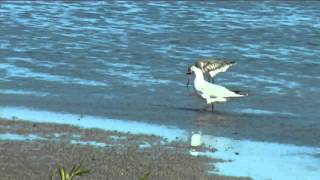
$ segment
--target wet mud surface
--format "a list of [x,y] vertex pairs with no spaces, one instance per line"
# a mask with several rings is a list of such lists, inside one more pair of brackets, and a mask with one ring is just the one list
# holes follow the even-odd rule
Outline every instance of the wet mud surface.
[[[91,170],[90,174],[84,175],[78,179],[136,179],[150,172],[150,179],[239,179],[239,178],[220,176],[208,172],[214,171],[214,167],[213,163],[221,161],[204,157],[192,156],[189,154],[190,146],[179,141],[169,142],[162,138],[150,135],[133,135],[112,131],[104,131],[96,129],[82,129],[75,127],[65,125],[43,124],[14,121],[0,121],[0,133],[13,137],[13,133],[22,137],[28,137],[32,134],[34,138],[27,138],[23,141],[15,140],[0,140],[0,173],[4,179],[29,179],[38,180],[49,179],[53,171],[57,168],[62,166],[70,170],[75,164],[79,164]],[[107,145],[101,148],[102,144]]]

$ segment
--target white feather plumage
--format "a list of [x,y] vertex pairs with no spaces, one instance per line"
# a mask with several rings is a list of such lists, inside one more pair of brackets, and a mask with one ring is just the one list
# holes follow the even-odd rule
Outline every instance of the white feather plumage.
[[194,83],[194,87],[198,95],[205,99],[208,105],[209,104],[219,102],[226,102],[228,97],[229,98],[236,97],[241,97],[246,95],[238,94],[222,86],[207,82],[208,81],[205,81],[203,74],[201,70],[195,66],[191,66],[191,70],[195,75]]

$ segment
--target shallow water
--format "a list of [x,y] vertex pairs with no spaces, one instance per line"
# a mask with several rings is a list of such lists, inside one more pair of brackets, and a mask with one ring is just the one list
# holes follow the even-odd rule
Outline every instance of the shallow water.
[[[110,122],[106,119],[114,119],[115,127],[135,131],[122,124],[122,118],[133,122],[132,128],[141,129],[147,124],[154,124],[161,129],[144,128],[149,131],[161,132],[161,136],[171,136],[171,132],[161,131],[162,126],[172,127],[185,131],[201,131],[205,134],[215,137],[225,137],[240,140],[264,141],[303,146],[320,146],[320,119],[318,94],[320,90],[320,47],[320,2],[254,2],[185,2],[81,2],[77,3],[45,2],[36,3],[32,2],[4,2],[0,4],[0,104],[2,113],[9,107],[35,108],[39,110],[71,114],[81,117],[100,117],[98,124]],[[238,62],[228,72],[218,76],[216,82],[233,89],[241,89],[249,92],[249,97],[235,100],[216,106],[215,113],[200,111],[205,105],[203,101],[189,95],[193,90],[184,88],[187,78],[185,74],[187,66],[202,57],[221,57]],[[69,117],[60,121],[67,124],[76,123]],[[7,116],[16,116],[16,110]]]
[[26,135],[22,135],[11,133],[2,133],[4,134],[0,134],[0,140],[7,140],[22,141],[28,141],[39,140],[43,140],[44,138],[38,136],[33,134]]
[[[218,76],[218,82],[234,88],[248,90],[253,96],[218,108],[229,112],[245,109],[256,109],[261,112],[267,111],[276,115],[279,111],[301,117],[306,121],[318,121],[317,107],[320,103],[319,99],[314,99],[319,91],[320,73],[319,49],[320,3],[279,3],[271,2],[262,3],[190,2],[148,2],[123,2],[119,3],[95,2],[69,3],[43,3],[2,3],[0,11],[2,24],[0,41],[1,59],[0,69],[1,75],[1,96],[10,96],[10,101],[3,99],[1,105],[14,104],[29,106],[40,106],[45,109],[52,108],[52,99],[63,99],[87,109],[93,106],[106,106],[111,100],[128,110],[131,105],[140,106],[156,104],[165,106],[173,104],[184,107],[198,107],[191,98],[186,97],[186,89],[184,88],[186,67],[200,57],[223,57],[227,59],[235,60],[238,64],[227,73]],[[90,110],[89,113],[96,114],[101,113],[112,116],[112,112]],[[68,111],[67,103],[61,102],[58,109]],[[40,102],[24,101],[29,96]]]

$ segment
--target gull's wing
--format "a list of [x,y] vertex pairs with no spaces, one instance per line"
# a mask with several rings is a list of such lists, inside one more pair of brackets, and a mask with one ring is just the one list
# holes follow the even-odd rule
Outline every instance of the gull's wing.
[[246,95],[237,94],[237,93],[226,88],[222,86],[214,84],[207,82],[206,82],[202,85],[201,90],[201,92],[203,96],[217,98],[221,98],[238,97],[244,96]]
[[228,68],[235,64],[235,62],[234,61],[230,61],[217,59],[200,59],[202,60],[197,60],[195,64],[196,67],[200,68],[205,76],[205,77],[209,77],[212,78],[216,75],[221,72],[225,72]]

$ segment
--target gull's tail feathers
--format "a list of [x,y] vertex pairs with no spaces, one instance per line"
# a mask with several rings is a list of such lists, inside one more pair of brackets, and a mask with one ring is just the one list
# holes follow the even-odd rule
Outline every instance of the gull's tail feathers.
[[250,94],[248,92],[241,90],[230,90],[233,92],[239,95],[243,96],[247,96]]

